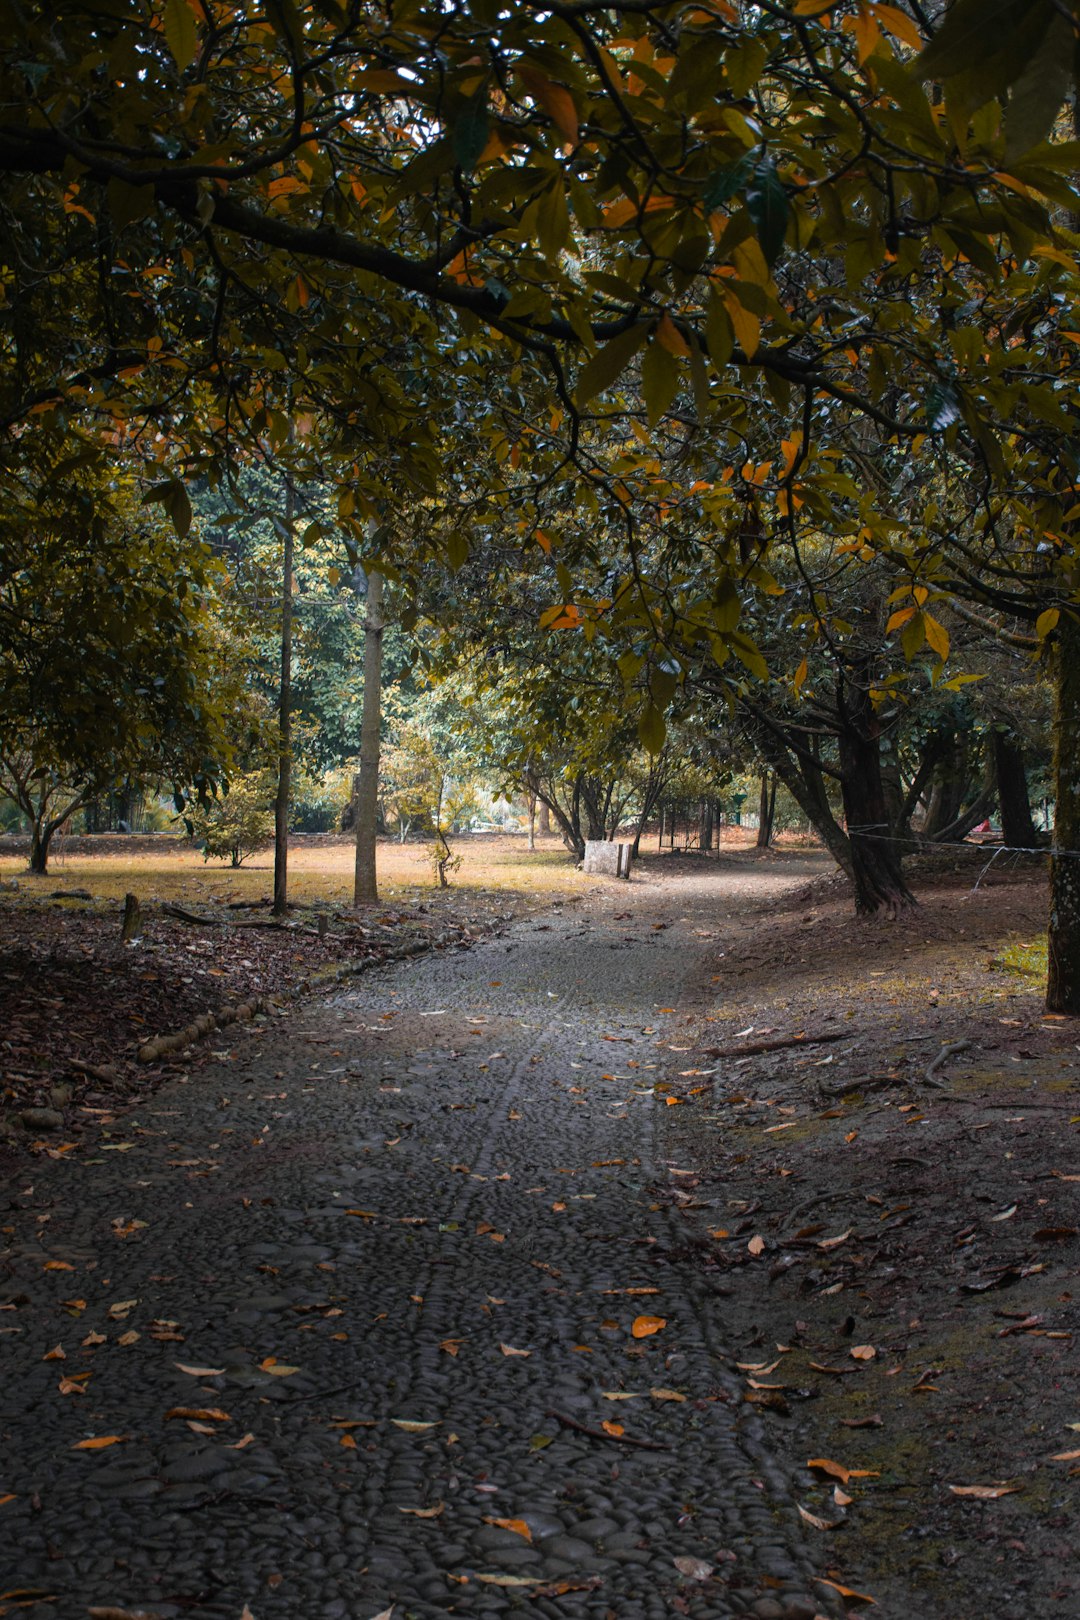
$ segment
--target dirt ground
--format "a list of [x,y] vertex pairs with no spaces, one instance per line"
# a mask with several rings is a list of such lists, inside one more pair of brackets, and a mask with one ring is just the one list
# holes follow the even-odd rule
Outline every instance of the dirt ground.
[[[1080,1158],[1077,1021],[1044,1016],[1036,964],[1045,911],[1045,876],[1038,870],[989,871],[982,851],[951,868],[913,874],[921,905],[898,923],[856,922],[843,887],[831,876],[766,897],[768,865],[730,873],[708,973],[681,1009],[685,1066],[669,1092],[670,1186],[658,1194],[683,1208],[687,1238],[723,1299],[723,1318],[749,1402],[763,1410],[773,1445],[806,1463],[804,1517],[844,1581],[889,1615],[964,1620],[1080,1613],[1075,1507],[1080,1483],[1080,1399],[1076,1351]],[[808,1044],[753,1053],[752,1046],[802,1034]]]

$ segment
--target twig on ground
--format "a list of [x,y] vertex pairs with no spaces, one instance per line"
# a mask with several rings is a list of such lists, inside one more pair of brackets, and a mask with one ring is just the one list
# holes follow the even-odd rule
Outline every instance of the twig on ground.
[[851,1038],[855,1032],[850,1029],[813,1035],[799,1035],[773,1040],[766,1040],[731,1048],[707,1047],[698,1049],[701,1054],[713,1058],[729,1058],[736,1059],[789,1048],[823,1044]]
[[193,925],[208,926],[225,926],[225,920],[221,918],[209,917],[191,912],[182,907],[171,904],[164,904],[162,908],[162,914]]
[[935,1078],[936,1071],[951,1057],[971,1048],[973,1043],[970,1039],[964,1038],[943,1045],[937,1055],[926,1069],[924,1076],[924,1082],[941,1089],[945,1083]]

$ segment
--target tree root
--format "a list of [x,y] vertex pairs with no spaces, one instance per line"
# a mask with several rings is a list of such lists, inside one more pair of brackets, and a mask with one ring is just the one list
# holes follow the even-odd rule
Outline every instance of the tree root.
[[599,1441],[627,1445],[641,1449],[660,1452],[670,1452],[672,1447],[624,1435],[618,1435],[586,1426],[570,1416],[551,1409],[547,1415],[555,1419],[561,1426]]
[[973,1043],[970,1039],[964,1038],[943,1045],[937,1055],[927,1068],[923,1078],[926,1083],[940,1089],[944,1089],[944,1082],[935,1078],[936,1071],[951,1057],[971,1048]]

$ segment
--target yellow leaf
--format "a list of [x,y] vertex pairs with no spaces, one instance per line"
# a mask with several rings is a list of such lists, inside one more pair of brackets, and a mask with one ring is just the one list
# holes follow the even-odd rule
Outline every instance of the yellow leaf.
[[665,311],[657,325],[654,337],[670,354],[687,359],[691,354],[690,346],[672,319],[669,313]]
[[667,1319],[650,1315],[640,1315],[634,1319],[631,1328],[632,1336],[636,1339],[647,1337],[655,1334],[667,1326]]
[[721,286],[720,291],[737,340],[748,359],[752,359],[758,348],[760,339],[760,321],[756,314],[744,307],[733,292],[725,286]]
[[423,1519],[433,1519],[443,1514],[445,1503],[441,1500],[431,1508],[422,1509],[405,1507],[398,1508],[401,1513]]
[[924,611],[923,618],[926,640],[931,649],[945,662],[949,656],[950,642],[949,634],[945,627],[928,613]]
[[897,7],[872,0],[870,8],[883,29],[918,53],[923,47],[923,40],[913,19]]
[[422,1432],[429,1430],[437,1425],[437,1421],[421,1421],[398,1419],[390,1419],[393,1424],[404,1431],[409,1433]]
[[484,1522],[493,1526],[506,1530],[524,1538],[528,1542],[532,1542],[532,1533],[527,1523],[522,1519],[485,1517]]
[[1035,629],[1039,638],[1043,639],[1055,629],[1059,621],[1060,613],[1057,608],[1048,608],[1041,613],[1037,619]]
[[672,1402],[685,1403],[687,1397],[679,1392],[662,1387],[649,1389],[650,1396],[656,1400]]
[[286,1377],[301,1372],[299,1367],[279,1362],[275,1357],[268,1356],[259,1364],[260,1369],[274,1376]]

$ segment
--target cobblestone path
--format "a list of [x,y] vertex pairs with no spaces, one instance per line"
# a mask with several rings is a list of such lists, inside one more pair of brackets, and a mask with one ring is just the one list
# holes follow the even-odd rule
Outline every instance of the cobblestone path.
[[837,1612],[804,1540],[784,1469],[767,1452],[724,1356],[723,1300],[711,1293],[670,1209],[654,1192],[671,1179],[657,1142],[656,1079],[695,1060],[676,1051],[679,999],[706,947],[694,931],[718,904],[675,879],[564,908],[471,949],[377,971],[353,989],[264,1026],[69,1158],[31,1164],[11,1186],[1,1317],[0,1612],[19,1601],[36,1620],[110,1613],[302,1620],[475,1616],[801,1620]]

